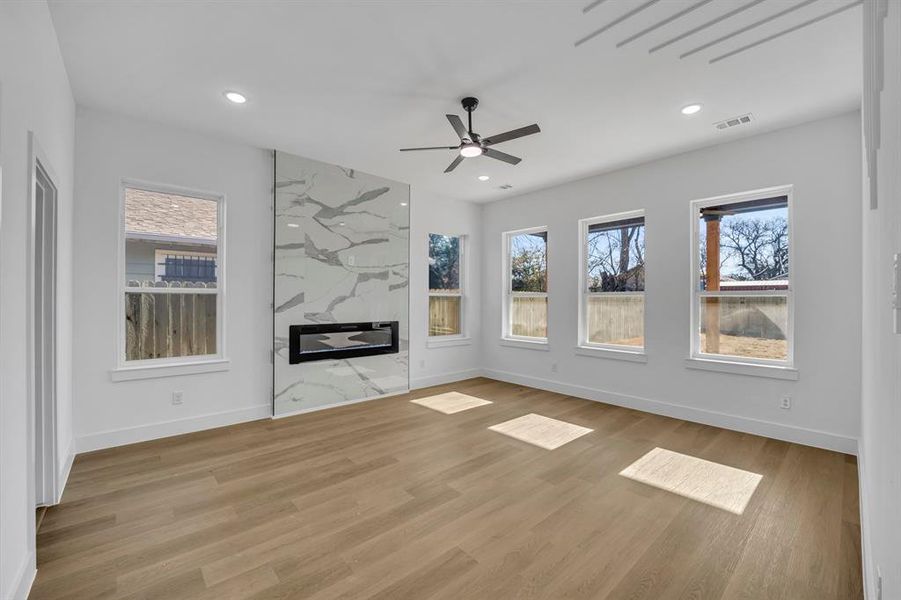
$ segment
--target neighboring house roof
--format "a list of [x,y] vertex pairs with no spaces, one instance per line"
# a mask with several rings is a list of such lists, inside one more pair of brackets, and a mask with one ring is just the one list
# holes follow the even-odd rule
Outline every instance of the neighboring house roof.
[[218,234],[217,219],[218,207],[215,201],[128,188],[125,192],[125,221],[126,237],[133,238],[193,241],[197,243],[215,243]]

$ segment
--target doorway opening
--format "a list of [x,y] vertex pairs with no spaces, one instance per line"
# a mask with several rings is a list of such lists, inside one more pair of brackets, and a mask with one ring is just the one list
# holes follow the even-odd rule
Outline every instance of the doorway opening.
[[31,329],[32,394],[34,410],[35,507],[49,506],[57,502],[56,475],[57,451],[56,445],[57,369],[57,201],[58,195],[52,172],[39,156],[35,156],[33,174],[33,248],[31,270]]

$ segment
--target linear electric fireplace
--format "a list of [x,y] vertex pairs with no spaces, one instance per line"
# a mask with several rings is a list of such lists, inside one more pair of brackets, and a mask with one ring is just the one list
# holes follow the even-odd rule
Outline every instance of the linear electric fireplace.
[[398,353],[399,349],[398,338],[398,321],[386,321],[382,322],[370,322],[302,325],[290,325],[289,330],[289,363],[294,364],[310,361],[347,358],[381,354]]

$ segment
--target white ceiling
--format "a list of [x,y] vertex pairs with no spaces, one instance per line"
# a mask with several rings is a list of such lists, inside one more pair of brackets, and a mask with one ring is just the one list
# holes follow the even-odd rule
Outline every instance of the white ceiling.
[[[583,15],[584,1],[442,0],[258,2],[102,2],[57,0],[49,4],[76,99],[81,104],[204,131],[267,148],[277,148],[407,182],[447,196],[484,201],[856,108],[861,88],[861,7],[856,7],[716,63],[708,60],[847,5],[850,0],[814,0],[794,11],[681,60],[678,55],[799,4],[804,0],[767,0],[652,54],[652,47],[752,2],[748,0],[715,0],[619,49],[615,44],[700,0],[660,0],[577,48],[573,42],[648,2],[644,0],[607,0]],[[452,151],[399,153],[400,146],[452,145],[458,141],[443,114],[464,114],[458,100],[468,94],[482,101],[474,116],[474,130],[486,136],[537,122],[543,133],[497,146],[524,159],[517,167],[482,157],[465,161],[452,175],[442,173],[454,156]],[[751,111],[755,124],[717,132],[713,122]],[[245,106],[230,105],[221,95],[226,88],[242,91],[250,100]],[[703,111],[684,118],[678,110],[690,102],[704,103]],[[479,174],[491,175],[490,182],[476,181]],[[508,192],[497,188],[506,182],[515,186]]]

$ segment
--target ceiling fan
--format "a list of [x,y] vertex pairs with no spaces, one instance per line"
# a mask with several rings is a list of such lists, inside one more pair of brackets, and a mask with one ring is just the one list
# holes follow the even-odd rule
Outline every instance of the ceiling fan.
[[449,114],[445,115],[460,139],[460,144],[455,146],[422,147],[418,148],[403,148],[399,151],[442,150],[457,150],[459,154],[443,172],[447,173],[452,171],[466,158],[473,158],[482,155],[515,165],[521,162],[520,158],[495,150],[492,146],[504,142],[540,132],[539,126],[534,124],[499,134],[483,138],[472,130],[472,112],[478,107],[478,99],[474,97],[466,97],[461,100],[463,109],[468,113],[468,129],[458,115]]

